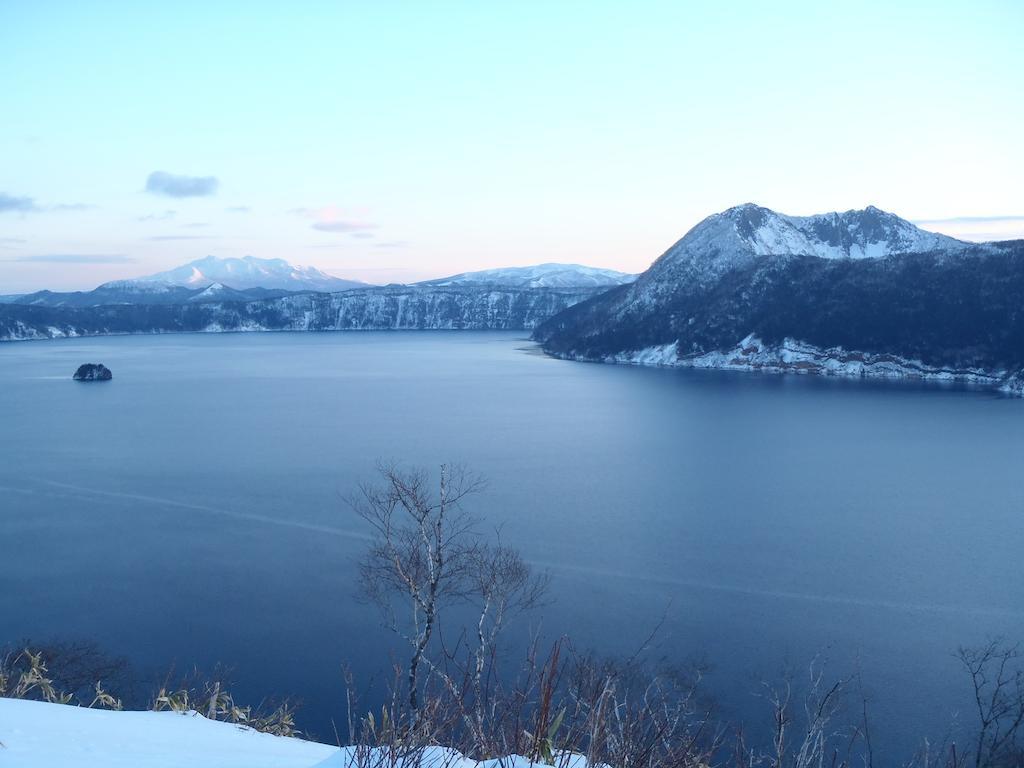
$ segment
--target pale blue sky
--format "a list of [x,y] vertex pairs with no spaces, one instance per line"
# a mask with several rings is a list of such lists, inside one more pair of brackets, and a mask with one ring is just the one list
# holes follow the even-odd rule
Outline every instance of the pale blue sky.
[[[38,288],[88,288],[105,280],[151,273],[204,255],[277,257],[376,282],[412,280],[479,268],[565,260],[638,272],[707,214],[750,200],[794,215],[875,205],[950,233],[978,238],[1024,236],[1024,2],[527,2],[121,3],[0,0],[0,68],[5,74],[0,107],[0,294]],[[155,172],[216,179],[192,188],[208,194],[175,198],[181,181],[146,181]]]

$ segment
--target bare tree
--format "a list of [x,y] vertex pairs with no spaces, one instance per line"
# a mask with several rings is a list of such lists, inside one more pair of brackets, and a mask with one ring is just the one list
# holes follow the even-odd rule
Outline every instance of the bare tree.
[[484,727],[488,690],[484,677],[489,661],[493,662],[498,640],[507,619],[511,616],[537,607],[544,602],[550,583],[550,574],[535,574],[518,551],[500,543],[496,545],[482,544],[470,550],[467,574],[470,599],[477,603],[479,611],[476,627],[476,645],[471,654],[470,678],[474,702],[475,727],[481,732]]
[[[379,485],[364,484],[351,503],[354,509],[372,527],[374,539],[360,566],[360,580],[363,593],[383,611],[388,627],[409,641],[411,652],[407,669],[408,703],[414,713],[419,707],[420,669],[436,626],[439,608],[447,600],[465,596],[468,585],[467,575],[475,546],[475,519],[460,505],[467,496],[482,490],[483,481],[460,466],[441,465],[437,493],[431,490],[427,473],[420,469],[407,470],[392,464],[382,464],[377,467],[382,481]],[[402,610],[405,618],[399,619],[398,609]]]
[[959,648],[957,656],[971,677],[975,707],[979,720],[979,730],[976,738],[974,761],[975,768],[991,768],[995,766],[1024,765],[1024,755],[1019,739],[1024,731],[1024,670],[1020,666],[1021,653],[1018,646],[1006,646],[997,638],[978,648]]

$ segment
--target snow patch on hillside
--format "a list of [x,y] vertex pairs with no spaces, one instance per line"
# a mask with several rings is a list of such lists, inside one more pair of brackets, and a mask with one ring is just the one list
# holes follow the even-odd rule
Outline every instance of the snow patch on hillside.
[[641,365],[662,366],[678,366],[679,360],[677,342],[668,344],[648,347],[638,351],[621,353],[606,361],[612,362]]
[[1024,397],[1024,370],[1012,375],[1004,370],[993,371],[980,368],[955,368],[929,365],[921,361],[884,353],[870,353],[847,350],[841,347],[821,348],[789,337],[776,345],[767,344],[751,333],[731,349],[687,356],[679,356],[676,343],[648,347],[606,357],[604,362],[704,369],[716,369],[823,375],[857,378],[912,379],[973,384],[994,388],[1005,394]]

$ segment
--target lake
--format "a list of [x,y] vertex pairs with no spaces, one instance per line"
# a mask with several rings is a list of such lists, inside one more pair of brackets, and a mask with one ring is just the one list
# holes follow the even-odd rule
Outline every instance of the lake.
[[[331,718],[344,721],[341,664],[348,661],[364,678],[386,664],[387,637],[372,609],[354,600],[354,563],[365,546],[365,526],[342,502],[360,480],[372,480],[378,458],[432,467],[443,461],[464,462],[489,480],[473,506],[535,565],[552,571],[554,600],[537,620],[546,636],[571,635],[579,646],[632,654],[665,616],[650,655],[680,660],[702,657],[711,665],[705,683],[728,717],[768,722],[760,682],[791,668],[801,677],[816,656],[835,675],[858,669],[871,702],[875,748],[901,758],[925,735],[941,739],[958,713],[967,720],[969,686],[952,653],[996,634],[1024,641],[1024,401],[954,387],[595,365],[548,359],[520,333],[392,332],[122,337],[0,344],[0,642],[49,637],[92,638],[146,670],[230,664],[244,701],[285,692],[305,700],[299,724],[332,741]],[[110,384],[79,384],[69,377],[83,362],[103,362],[115,373]]]

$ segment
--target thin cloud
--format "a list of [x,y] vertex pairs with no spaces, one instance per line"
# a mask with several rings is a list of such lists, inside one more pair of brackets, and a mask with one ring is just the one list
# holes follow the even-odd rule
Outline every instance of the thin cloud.
[[9,237],[0,238],[0,247],[9,247],[13,245],[23,244],[27,242],[26,239]]
[[97,206],[89,204],[79,203],[74,203],[72,204],[59,204],[47,207],[45,210],[58,211],[77,211],[92,210],[96,208]]
[[978,242],[1003,241],[1024,238],[1024,215],[994,215],[992,216],[964,216],[915,220],[914,223],[929,230],[936,231],[962,240]]
[[121,254],[38,254],[14,258],[9,261],[36,263],[88,264],[113,264],[134,263],[138,259]]
[[978,231],[960,232],[956,234],[959,239],[974,242],[982,243],[1024,239],[1024,221],[1022,221],[1020,229],[1008,232],[1004,231]]
[[328,206],[319,208],[300,207],[289,209],[289,213],[305,218],[315,220],[311,226],[314,230],[331,233],[343,233],[348,234],[377,229],[377,225],[363,220],[357,219],[345,214],[341,209],[335,206]]
[[929,224],[937,224],[978,223],[1024,221],[1024,215],[1001,215],[997,216],[963,216],[933,219],[922,219],[912,220],[912,223],[920,225]]
[[5,212],[35,212],[41,210],[33,198],[26,196],[15,196],[4,193],[0,193],[0,213]]
[[149,214],[137,218],[136,221],[142,222],[153,221],[165,221],[174,218],[177,212],[171,209],[168,209],[162,212]]
[[219,185],[218,178],[211,176],[201,177],[172,174],[164,171],[155,171],[148,176],[145,189],[149,193],[179,198],[211,196],[215,194]]
[[350,234],[351,237],[361,239],[365,239],[374,238],[375,236],[372,232],[360,231],[352,232]]
[[388,249],[396,249],[408,247],[409,243],[406,241],[384,241],[373,244],[373,248]]
[[198,235],[162,235],[160,236],[152,236],[146,239],[153,241],[166,241],[189,240],[217,239],[212,236]]
[[320,231],[335,233],[348,233],[359,232],[371,229],[375,229],[376,225],[355,221],[336,220],[332,221],[319,221],[312,224],[313,229]]
[[251,207],[247,206],[232,206],[225,208],[225,211],[229,213],[248,213],[252,211]]
[[45,206],[39,205],[33,197],[12,195],[0,191],[0,213],[38,213],[50,211],[56,212],[79,211],[92,209],[96,207],[83,203],[63,204],[57,204]]

